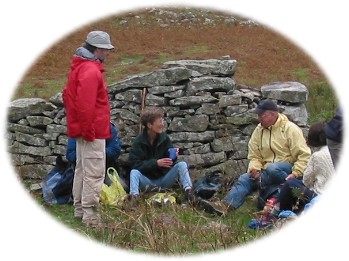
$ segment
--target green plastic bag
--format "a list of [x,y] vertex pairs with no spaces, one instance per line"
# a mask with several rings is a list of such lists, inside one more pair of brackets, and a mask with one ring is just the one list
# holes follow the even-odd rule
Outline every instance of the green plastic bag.
[[107,170],[107,174],[110,179],[112,183],[109,187],[105,184],[102,185],[102,189],[100,195],[100,202],[105,205],[117,206],[121,206],[123,202],[127,195],[127,194],[122,185],[120,181],[120,178],[115,168],[111,167],[110,166]]

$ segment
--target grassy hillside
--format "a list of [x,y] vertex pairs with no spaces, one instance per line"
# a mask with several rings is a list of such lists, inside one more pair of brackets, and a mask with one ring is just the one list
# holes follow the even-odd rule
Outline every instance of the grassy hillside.
[[320,119],[329,119],[337,105],[335,94],[326,77],[310,57],[288,39],[270,29],[231,14],[217,13],[208,10],[186,9],[146,9],[107,18],[88,25],[59,41],[36,60],[21,81],[12,98],[33,97],[41,97],[47,99],[63,89],[69,69],[70,60],[76,48],[80,46],[89,31],[94,30],[103,30],[108,32],[111,36],[113,44],[118,47],[110,55],[105,64],[108,84],[124,79],[131,75],[152,71],[161,68],[163,63],[170,60],[218,58],[227,55],[239,62],[235,78],[238,84],[242,84],[257,88],[267,83],[278,81],[298,81],[304,84],[309,88],[310,96],[306,105],[310,116],[310,122]]

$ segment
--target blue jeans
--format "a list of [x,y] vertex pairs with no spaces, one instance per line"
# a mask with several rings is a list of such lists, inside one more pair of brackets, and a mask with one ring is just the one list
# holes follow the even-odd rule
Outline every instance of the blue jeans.
[[270,163],[265,170],[262,170],[260,179],[252,179],[249,175],[249,173],[242,174],[224,199],[226,201],[234,208],[238,208],[243,204],[247,195],[256,190],[260,187],[266,187],[272,185],[277,185],[281,184],[285,182],[285,178],[292,172],[292,168],[293,164],[285,162],[278,162],[276,163]]
[[147,186],[157,186],[163,188],[171,188],[179,178],[179,180],[184,190],[189,187],[192,187],[191,177],[190,179],[188,167],[186,162],[181,161],[175,164],[163,177],[156,179],[150,179],[142,174],[141,172],[136,169],[132,169],[130,173],[130,195],[139,195],[139,190],[145,190]]

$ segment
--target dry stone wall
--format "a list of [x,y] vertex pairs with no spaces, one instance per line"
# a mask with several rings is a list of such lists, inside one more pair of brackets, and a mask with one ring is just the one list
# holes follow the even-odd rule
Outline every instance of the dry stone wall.
[[[149,73],[133,76],[127,79],[108,86],[111,104],[111,118],[118,128],[119,132],[119,137],[123,145],[119,163],[126,172],[128,168],[128,155],[133,139],[141,132],[140,119],[140,111],[146,106],[155,106],[162,107],[165,112],[166,130],[176,147],[180,147],[180,154],[179,159],[185,161],[189,164],[192,175],[197,177],[213,171],[218,171],[229,177],[234,177],[246,171],[247,163],[247,145],[251,134],[258,123],[257,117],[250,112],[256,105],[261,98],[271,98],[276,100],[281,111],[297,124],[306,129],[308,116],[304,103],[308,97],[308,90],[303,84],[296,82],[279,82],[267,84],[258,89],[236,84],[234,77],[237,61],[227,56],[220,59],[170,61],[165,63],[162,69]],[[9,107],[7,133],[8,143],[8,149],[15,168],[24,179],[42,179],[54,165],[57,155],[65,155],[67,141],[66,130],[66,121],[61,92],[50,98],[49,102],[39,98],[19,99],[12,102]]]

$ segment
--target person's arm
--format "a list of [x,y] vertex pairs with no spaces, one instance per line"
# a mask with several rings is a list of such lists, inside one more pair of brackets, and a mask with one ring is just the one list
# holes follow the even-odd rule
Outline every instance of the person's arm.
[[89,141],[93,141],[95,138],[95,131],[93,123],[94,119],[97,97],[98,87],[101,80],[101,76],[99,71],[95,66],[87,64],[88,65],[80,67],[79,82],[77,87],[76,98],[76,105],[78,117],[80,121],[81,132],[84,140]]
[[290,125],[288,129],[287,130],[289,147],[292,157],[295,161],[292,168],[292,172],[288,178],[298,178],[302,177],[304,172],[307,167],[310,158],[311,152],[310,148],[307,145],[303,133],[301,129],[295,125]]
[[315,164],[316,158],[316,153],[315,153],[311,156],[306,169],[305,170],[303,174],[303,182],[306,187],[310,189],[312,189],[314,186],[316,180],[316,176],[317,174],[315,168],[316,170],[316,162]]
[[108,161],[113,160],[113,161],[117,160],[120,155],[121,149],[122,144],[118,137],[118,133],[116,128],[112,123],[111,128],[112,136],[110,139],[106,140],[106,156]]
[[334,141],[338,142],[342,142],[343,123],[342,116],[342,111],[340,107],[338,108],[337,108],[336,112],[332,119],[325,125],[325,133],[327,138]]
[[157,163],[158,167],[167,169],[172,167],[177,162],[178,158],[179,149],[177,147],[176,150],[176,155],[175,159],[171,159],[169,153],[169,149],[172,148],[173,148],[173,146],[172,142],[169,137],[166,133],[161,134],[165,137],[164,144],[162,151],[159,152],[159,158],[157,161]]
[[149,158],[149,155],[147,145],[143,143],[138,141],[137,138],[136,139],[133,143],[129,154],[129,161],[131,165],[131,168],[136,169],[143,173],[155,172],[158,171],[157,160],[158,159],[153,158]]
[[161,168],[169,168],[173,165],[173,161],[169,158],[168,153],[168,148],[173,147],[172,143],[167,135],[164,145],[158,147],[158,149],[152,158],[149,147],[144,142],[140,142],[137,138],[133,143],[131,150],[129,154],[129,160],[133,168],[138,170],[143,173],[148,173],[152,172],[154,173],[161,172]]
[[77,162],[76,161],[76,140],[72,138],[68,138],[67,148],[66,155],[67,160],[73,163]]
[[263,159],[259,149],[260,143],[260,139],[258,134],[257,127],[252,134],[248,144],[248,157],[249,161],[248,172],[256,172],[261,170],[263,165]]

